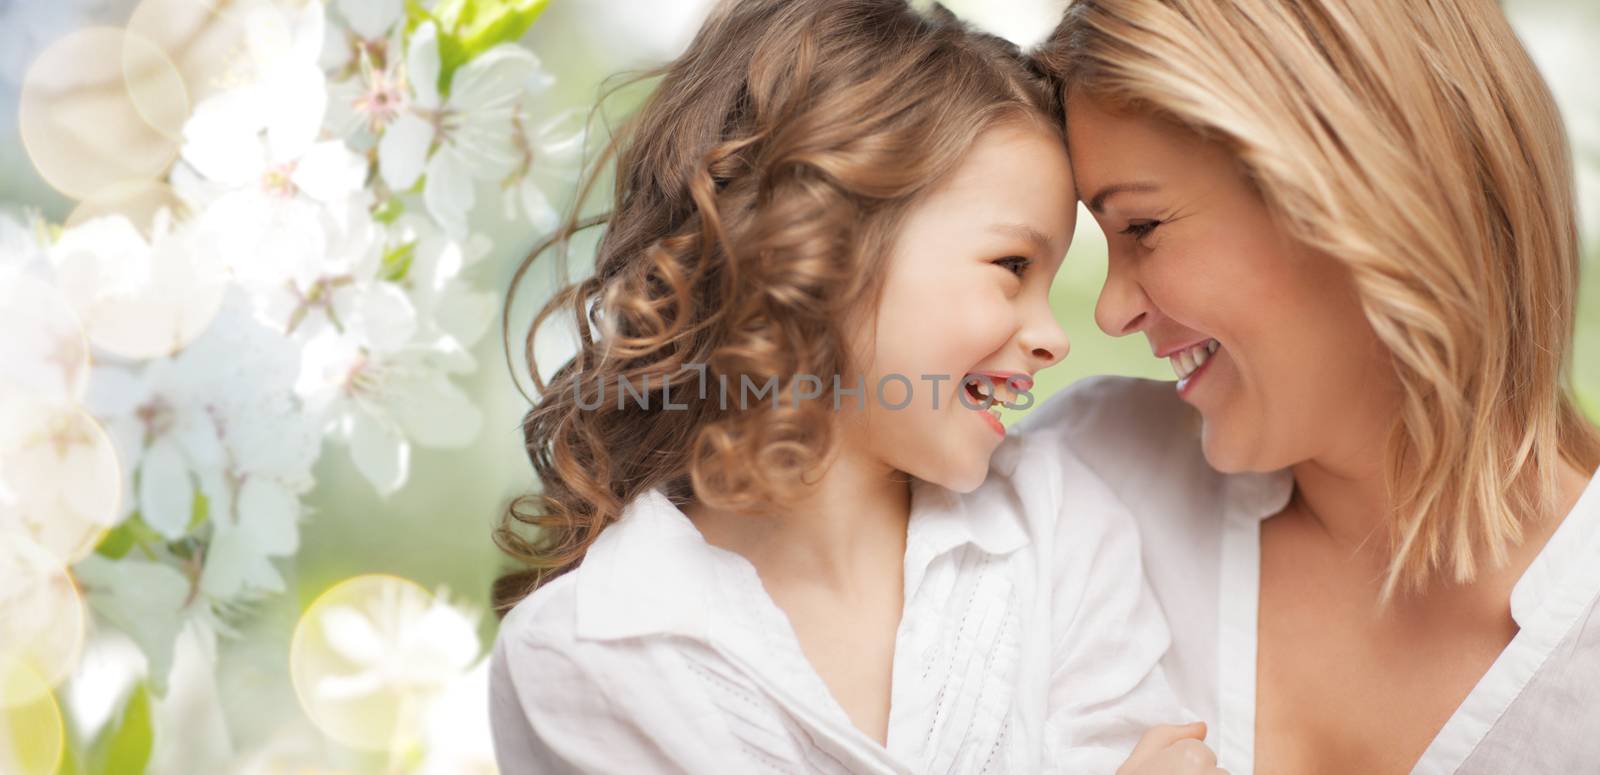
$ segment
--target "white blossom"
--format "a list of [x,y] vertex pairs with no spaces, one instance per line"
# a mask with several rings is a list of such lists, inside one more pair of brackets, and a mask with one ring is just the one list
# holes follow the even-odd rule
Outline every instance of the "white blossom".
[[502,182],[504,193],[503,207],[508,220],[523,214],[538,231],[548,233],[555,229],[558,222],[558,212],[544,191],[565,185],[579,174],[586,135],[582,112],[573,110],[563,111],[541,119],[526,105],[514,115],[514,142],[518,155],[518,163]]
[[325,414],[334,433],[346,442],[356,466],[382,496],[393,494],[409,477],[411,444],[429,447],[462,447],[476,438],[482,423],[481,411],[451,377],[473,371],[476,362],[448,335],[413,341],[406,335],[416,330],[415,311],[406,296],[390,284],[374,284],[355,302],[344,333],[325,331],[305,344],[297,391],[312,410]]
[[[269,559],[293,554],[298,545],[299,497],[312,487],[311,468],[320,448],[320,420],[306,412],[291,390],[298,358],[290,341],[256,321],[236,294],[205,335],[178,355],[136,367],[98,366],[91,380],[90,404],[104,420],[125,465],[130,491],[137,493],[127,506],[137,509],[144,522],[168,541],[185,537],[201,495],[212,530],[200,587],[209,598],[225,601],[253,594],[282,591],[283,582]],[[135,470],[138,487],[132,489]]]
[[423,177],[423,198],[426,209],[450,235],[459,236],[467,232],[467,214],[475,203],[475,181],[501,179],[518,161],[513,120],[523,89],[540,78],[539,61],[526,49],[506,44],[489,49],[456,70],[451,78],[448,99],[440,93],[438,83],[441,70],[438,31],[432,21],[420,24],[411,34],[406,57],[407,79],[412,91],[409,109],[387,128],[378,144],[381,175],[392,191],[405,191]]
[[175,222],[170,211],[164,208],[156,213],[148,241],[123,214],[99,216],[64,230],[50,251],[56,283],[75,311],[89,339],[97,348],[129,358],[150,358],[177,352],[205,330],[221,305],[228,277],[221,255],[202,246],[190,224]]

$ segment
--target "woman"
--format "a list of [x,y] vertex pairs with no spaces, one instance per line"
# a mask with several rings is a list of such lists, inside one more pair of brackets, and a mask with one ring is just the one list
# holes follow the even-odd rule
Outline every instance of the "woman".
[[1040,57],[1062,82],[1076,189],[1109,238],[1109,269],[1096,320],[1112,336],[1142,334],[1179,374],[1178,384],[1098,379],[1048,401],[1022,424],[1031,433],[1052,434],[1102,473],[1142,524],[1145,565],[1174,632],[1165,667],[1180,696],[1206,720],[1222,766],[1232,773],[1418,773],[1593,772],[1600,762],[1600,495],[1600,442],[1567,388],[1579,260],[1569,160],[1554,102],[1493,1],[1399,3],[1382,0],[1078,0]]

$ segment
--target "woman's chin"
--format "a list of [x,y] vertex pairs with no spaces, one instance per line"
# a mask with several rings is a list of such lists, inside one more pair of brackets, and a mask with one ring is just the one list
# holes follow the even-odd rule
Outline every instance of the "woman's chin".
[[1210,422],[1202,421],[1201,440],[1202,452],[1209,466],[1220,473],[1242,473],[1252,470],[1247,450],[1243,449],[1244,445],[1233,443],[1229,436]]
[[1263,448],[1260,442],[1229,435],[1207,424],[1202,429],[1202,452],[1209,466],[1220,473],[1229,474],[1254,473],[1268,473],[1286,468],[1290,463],[1262,454]]

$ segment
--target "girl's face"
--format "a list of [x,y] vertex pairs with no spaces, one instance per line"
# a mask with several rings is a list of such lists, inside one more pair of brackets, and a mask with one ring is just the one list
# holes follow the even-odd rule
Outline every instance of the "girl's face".
[[[865,352],[865,413],[846,412],[847,431],[871,458],[916,477],[962,493],[973,489],[985,479],[990,455],[1006,433],[998,418],[1005,406],[987,407],[980,375],[990,377],[996,400],[1027,404],[1012,397],[1031,388],[1031,375],[1067,355],[1068,341],[1048,306],[1049,289],[1070,242],[1075,222],[1071,172],[1061,140],[1039,127],[1019,124],[994,127],[981,134],[954,174],[908,213],[889,259],[869,351]],[[856,409],[854,396],[840,399],[843,410]]]
[[1357,464],[1370,458],[1374,436],[1385,432],[1397,411],[1398,382],[1384,349],[1362,311],[1353,281],[1343,263],[1293,241],[1272,217],[1266,204],[1227,150],[1175,125],[1148,117],[1111,111],[1075,91],[1068,98],[1068,139],[1078,192],[1108,238],[1108,276],[1095,311],[1098,325],[1111,336],[1144,333],[1155,357],[1169,360],[1178,379],[1177,394],[1201,414],[1204,453],[1212,466],[1222,471],[1273,470],[1311,459]]

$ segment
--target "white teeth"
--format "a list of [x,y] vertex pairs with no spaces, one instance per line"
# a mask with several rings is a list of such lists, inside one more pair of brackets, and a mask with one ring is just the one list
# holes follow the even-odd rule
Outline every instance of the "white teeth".
[[1217,341],[1213,339],[1174,354],[1168,357],[1176,375],[1181,380],[1186,379],[1206,362],[1215,352],[1219,345]]
[[968,375],[970,379],[971,392],[975,394],[974,399],[980,403],[987,398],[994,406],[1003,406],[1007,404],[1015,404],[1021,394],[1019,390],[1014,389],[1008,380],[990,378],[988,383],[974,375]]

